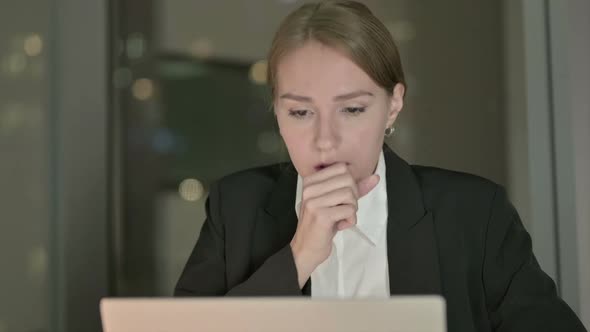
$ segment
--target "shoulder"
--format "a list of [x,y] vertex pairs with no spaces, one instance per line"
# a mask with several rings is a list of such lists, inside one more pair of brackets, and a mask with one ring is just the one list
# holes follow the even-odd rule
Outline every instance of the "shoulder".
[[253,203],[257,205],[262,202],[268,195],[285,169],[290,164],[286,163],[279,163],[269,165],[245,169],[227,175],[212,183],[211,188],[211,193],[216,195],[221,201],[230,202],[239,202],[243,204]]
[[506,196],[505,189],[500,185],[486,178],[472,174],[432,167],[413,165],[412,168],[420,185],[424,198],[426,204],[432,208],[436,208],[450,205],[457,209],[466,209],[489,213],[494,201],[498,199],[507,200]]
[[455,241],[459,241],[466,248],[470,248],[468,256],[473,258],[475,262],[479,262],[483,254],[483,245],[493,240],[495,234],[504,234],[516,224],[522,228],[517,211],[507,197],[505,189],[500,185],[488,179],[476,175],[430,167],[412,166],[421,186],[424,203],[427,209],[433,213],[437,221],[441,234],[446,234]]
[[216,182],[219,187],[228,188],[233,188],[251,185],[262,186],[272,186],[277,180],[288,163],[278,163],[264,166],[250,168],[238,171],[224,176]]
[[468,173],[434,167],[415,165],[411,165],[412,168],[418,179],[423,190],[427,190],[435,192],[447,192],[450,190],[460,194],[467,191],[471,193],[476,192],[488,192],[497,190],[499,185],[493,181],[480,176]]

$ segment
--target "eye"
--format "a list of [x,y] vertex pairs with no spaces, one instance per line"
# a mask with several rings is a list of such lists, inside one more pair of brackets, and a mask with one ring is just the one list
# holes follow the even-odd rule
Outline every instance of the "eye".
[[308,110],[289,110],[289,116],[291,116],[295,118],[302,118],[306,116],[310,113]]
[[347,107],[342,110],[343,112],[348,113],[352,115],[357,115],[364,112],[365,111],[365,107]]

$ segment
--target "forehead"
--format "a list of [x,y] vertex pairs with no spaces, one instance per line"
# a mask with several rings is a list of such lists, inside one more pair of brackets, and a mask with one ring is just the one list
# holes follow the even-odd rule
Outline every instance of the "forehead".
[[334,95],[360,89],[375,91],[378,87],[368,75],[342,52],[338,50],[316,42],[310,42],[286,54],[279,62],[277,66],[277,89],[280,94],[286,92],[303,94],[313,96],[329,94]]

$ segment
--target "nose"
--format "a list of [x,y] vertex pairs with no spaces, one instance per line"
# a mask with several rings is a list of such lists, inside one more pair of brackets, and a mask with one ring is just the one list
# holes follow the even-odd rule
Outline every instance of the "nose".
[[337,124],[331,118],[327,117],[318,117],[317,120],[315,134],[315,144],[317,149],[321,151],[327,151],[331,150],[336,149],[340,141],[340,136]]

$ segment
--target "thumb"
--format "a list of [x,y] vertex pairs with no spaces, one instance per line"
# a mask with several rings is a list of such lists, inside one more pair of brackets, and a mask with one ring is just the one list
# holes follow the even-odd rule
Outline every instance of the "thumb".
[[378,183],[379,183],[380,179],[379,175],[374,174],[358,182],[358,185],[357,183],[359,194],[359,198],[363,197],[373,189],[375,188]]

